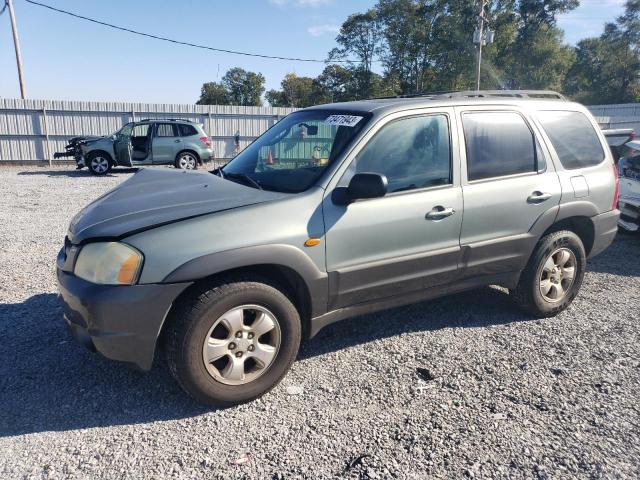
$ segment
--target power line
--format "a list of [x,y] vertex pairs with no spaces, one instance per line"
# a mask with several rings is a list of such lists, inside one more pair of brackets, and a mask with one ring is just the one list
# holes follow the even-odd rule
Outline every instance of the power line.
[[[104,26],[118,30],[123,31],[137,35],[164,41],[176,44],[230,54],[269,59],[291,61],[317,63],[331,63],[325,60],[302,58],[276,56],[261,54],[244,52],[218,48],[182,41],[160,36],[146,33],[123,27],[84,16],[31,0],[25,0],[27,3],[46,8],[50,10]],[[332,63],[355,63],[354,61],[348,60],[337,60]]]

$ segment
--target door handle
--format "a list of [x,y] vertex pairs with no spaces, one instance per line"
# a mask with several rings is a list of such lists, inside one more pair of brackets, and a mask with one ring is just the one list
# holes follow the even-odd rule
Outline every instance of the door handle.
[[181,143],[181,140],[177,139],[173,141],[176,143]]
[[455,208],[445,208],[441,206],[436,206],[429,212],[424,216],[428,220],[440,220],[455,214]]
[[544,192],[536,191],[534,191],[527,199],[528,204],[529,203],[540,203],[545,201],[551,198],[552,194]]

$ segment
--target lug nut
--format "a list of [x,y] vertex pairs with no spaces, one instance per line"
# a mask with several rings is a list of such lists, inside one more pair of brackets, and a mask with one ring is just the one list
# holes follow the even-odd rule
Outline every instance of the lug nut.
[[242,357],[243,353],[239,351],[236,353],[236,357],[238,358]]
[[240,331],[236,332],[235,336],[237,337],[235,338],[242,338],[242,333],[243,332]]
[[230,343],[229,345],[229,349],[232,350],[236,348],[236,344],[234,343]]
[[250,345],[248,348],[249,351],[253,351],[255,350],[255,346],[254,345]]
[[250,339],[254,338],[254,334],[253,332],[249,332],[248,334],[248,338]]

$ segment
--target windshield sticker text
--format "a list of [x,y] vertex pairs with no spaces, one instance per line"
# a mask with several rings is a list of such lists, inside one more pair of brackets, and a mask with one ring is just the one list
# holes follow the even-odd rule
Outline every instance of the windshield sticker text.
[[342,126],[353,127],[358,124],[363,117],[359,116],[351,115],[330,115],[324,122],[330,125],[335,125]]

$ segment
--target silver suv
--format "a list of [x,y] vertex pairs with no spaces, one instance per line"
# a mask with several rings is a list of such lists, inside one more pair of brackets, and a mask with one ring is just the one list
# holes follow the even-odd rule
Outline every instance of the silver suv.
[[157,346],[162,346],[172,372],[184,390],[203,403],[225,405],[252,400],[277,385],[296,357],[301,339],[313,337],[321,328],[345,318],[491,284],[507,287],[516,303],[532,318],[552,317],[568,307],[579,292],[588,259],[606,249],[617,232],[617,178],[609,147],[588,110],[551,92],[500,92],[442,94],[412,98],[393,98],[320,106],[297,111],[280,121],[223,168],[207,173],[144,169],[81,211],[72,221],[56,265],[66,322],[78,340],[107,357],[150,369]]
[[105,175],[115,166],[173,165],[181,169],[194,169],[213,158],[211,142],[201,125],[187,120],[172,120],[147,120],[127,123],[120,130],[107,137],[84,139],[80,144],[80,158],[78,162],[79,167],[86,166],[94,175]]

